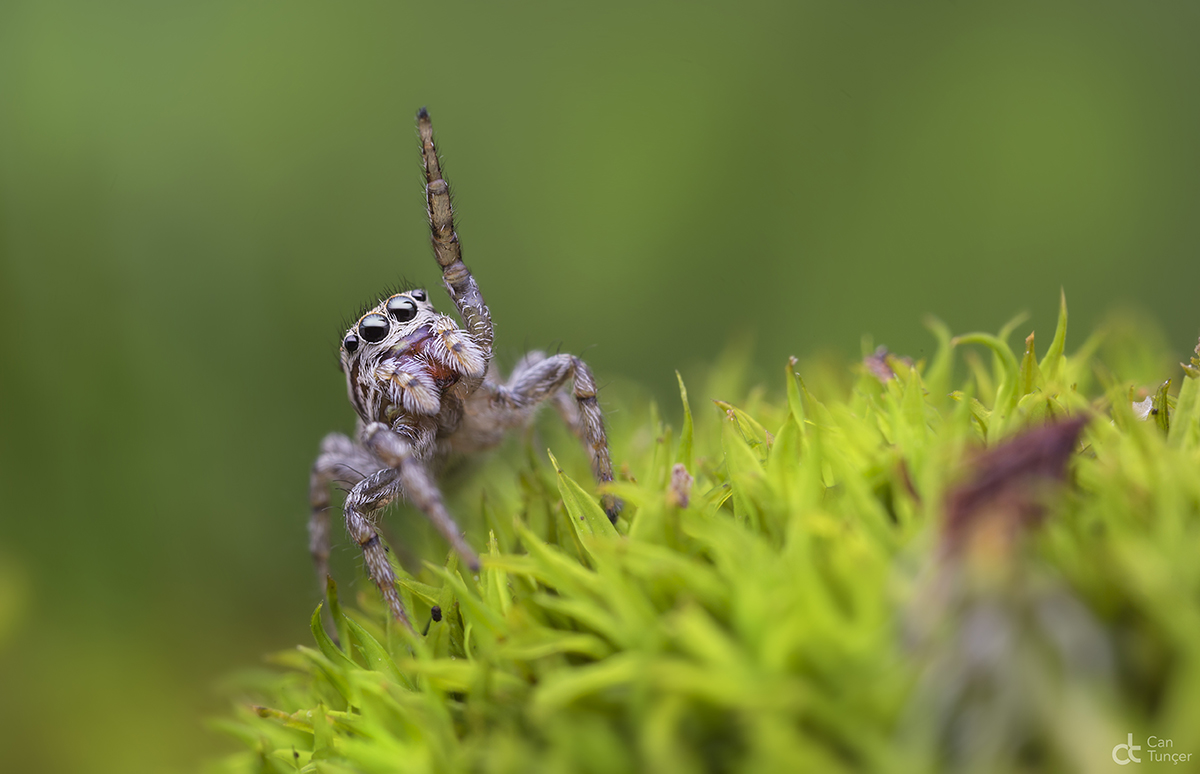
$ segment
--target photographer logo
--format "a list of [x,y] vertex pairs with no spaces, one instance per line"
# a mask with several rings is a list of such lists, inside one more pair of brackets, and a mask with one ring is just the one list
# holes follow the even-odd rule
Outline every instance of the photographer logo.
[[1112,750],[1112,758],[1114,762],[1120,765],[1126,765],[1131,762],[1140,763],[1142,759],[1134,754],[1141,749],[1141,745],[1133,745],[1133,736],[1130,732],[1126,743],[1115,745]]
[[[1150,736],[1146,741],[1147,754],[1151,762],[1168,762],[1174,764],[1192,760],[1192,753],[1177,753],[1172,751],[1174,744],[1171,739],[1154,736]],[[1133,763],[1141,764],[1143,759],[1140,753],[1143,746],[1134,744],[1133,733],[1128,733],[1126,742],[1115,745],[1111,751],[1112,760],[1117,764],[1123,766]]]

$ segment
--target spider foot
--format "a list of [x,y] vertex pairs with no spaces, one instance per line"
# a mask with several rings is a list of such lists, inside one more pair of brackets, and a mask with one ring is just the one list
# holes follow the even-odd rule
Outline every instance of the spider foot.
[[602,508],[612,523],[616,524],[620,513],[623,507],[623,502],[619,499],[611,495],[604,495],[601,499]]

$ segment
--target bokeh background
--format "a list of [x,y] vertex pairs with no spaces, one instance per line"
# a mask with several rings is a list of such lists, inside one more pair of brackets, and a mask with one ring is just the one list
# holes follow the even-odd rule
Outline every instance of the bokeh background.
[[[882,3],[845,2],[631,3],[0,2],[0,753],[5,771],[183,771],[231,745],[200,722],[225,708],[220,678],[307,638],[307,618],[316,600],[305,536],[307,468],[322,434],[353,426],[334,352],[344,318],[386,284],[402,278],[437,287],[427,241],[413,112],[428,104],[455,192],[465,253],[495,313],[502,366],[527,346],[585,352],[615,406],[641,391],[669,401],[675,368],[698,375],[735,336],[754,339],[754,367],[773,377],[787,354],[857,356],[863,335],[920,358],[933,344],[919,321],[933,311],[958,331],[996,328],[1021,309],[1049,336],[1061,285],[1069,297],[1074,341],[1115,309],[1141,309],[1183,360],[1200,332],[1200,91],[1200,10],[1192,2]],[[353,577],[355,561],[342,550],[337,561]]]

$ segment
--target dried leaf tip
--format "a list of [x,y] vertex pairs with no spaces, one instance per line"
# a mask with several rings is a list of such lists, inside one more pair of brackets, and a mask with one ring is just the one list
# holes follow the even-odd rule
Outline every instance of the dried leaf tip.
[[1195,353],[1190,360],[1190,364],[1186,363],[1180,363],[1189,378],[1200,378],[1200,343],[1198,343],[1194,351]]
[[887,358],[889,353],[886,346],[880,345],[872,354],[868,355],[863,358],[863,366],[874,376],[881,382],[885,383],[896,376],[887,362]]
[[668,493],[668,501],[676,508],[686,508],[690,500],[690,495],[694,481],[693,477],[689,473],[685,465],[677,462],[672,469],[671,478]]
[[1085,416],[1077,416],[1070,419],[1036,428],[1009,440],[979,456],[973,464],[974,471],[967,481],[954,488],[947,496],[943,541],[948,555],[958,554],[976,536],[999,533],[1006,538],[1013,538],[1023,528],[1037,525],[1043,516],[1042,496],[1046,485],[1060,482],[1065,478],[1068,461],[1089,418]]

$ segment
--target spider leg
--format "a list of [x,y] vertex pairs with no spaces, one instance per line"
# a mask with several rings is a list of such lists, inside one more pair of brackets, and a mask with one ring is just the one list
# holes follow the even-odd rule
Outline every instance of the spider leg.
[[344,509],[346,526],[352,538],[361,548],[369,576],[379,589],[392,615],[412,630],[412,625],[405,611],[396,587],[396,579],[381,538],[373,522],[372,515],[390,503],[400,492],[401,484],[395,470],[386,468],[362,480],[347,495]]
[[[613,481],[612,465],[602,415],[597,398],[595,380],[589,368],[581,359],[569,354],[559,354],[538,359],[539,353],[530,353],[518,364],[507,384],[492,386],[495,400],[509,410],[527,410],[548,399],[553,399],[560,414],[571,429],[584,443],[591,459],[593,473],[598,483]],[[603,508],[614,524],[623,504],[616,497],[607,494],[602,497]],[[574,406],[561,390],[568,378],[573,382]]]
[[310,496],[311,512],[309,524],[310,550],[316,571],[320,591],[324,593],[326,578],[329,574],[330,537],[330,485],[336,482],[352,486],[378,471],[383,467],[377,459],[347,436],[337,433],[331,433],[322,440],[318,456],[314,463],[310,477]]
[[[556,390],[550,399],[555,409],[564,423],[573,434],[582,441],[584,437],[584,430],[581,420],[578,404],[572,396],[560,390]],[[526,353],[514,366],[507,385],[511,389],[512,384],[522,382],[526,377],[524,372],[546,359],[546,354],[539,350],[533,350]]]
[[458,527],[446,509],[441,493],[426,462],[415,453],[413,445],[400,435],[381,423],[376,423],[368,427],[364,435],[368,447],[386,464],[395,471],[405,494],[428,518],[465,561],[472,571],[478,571],[480,564],[479,557],[463,537]]
[[426,110],[422,107],[417,116],[426,184],[427,209],[431,228],[431,239],[437,261],[441,268],[445,285],[463,320],[466,330],[478,347],[483,350],[485,361],[491,361],[494,335],[490,312],[471,273],[462,260],[460,243],[454,229],[453,212],[448,183],[443,178],[433,136],[431,120]]

